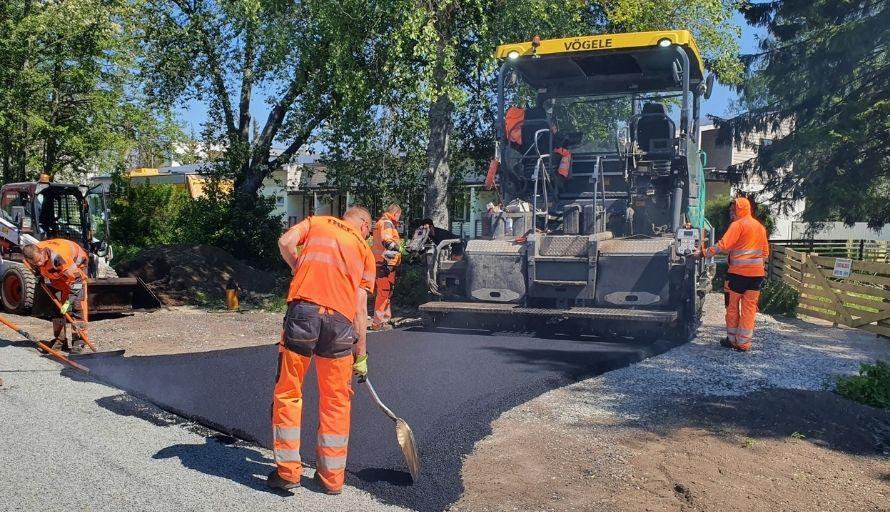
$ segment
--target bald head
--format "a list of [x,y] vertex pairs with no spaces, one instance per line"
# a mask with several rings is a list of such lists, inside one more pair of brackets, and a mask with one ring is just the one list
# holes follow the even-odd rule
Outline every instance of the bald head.
[[359,206],[352,206],[343,214],[343,219],[353,227],[361,232],[363,237],[367,238],[369,235],[371,230],[372,220],[370,213],[366,208]]

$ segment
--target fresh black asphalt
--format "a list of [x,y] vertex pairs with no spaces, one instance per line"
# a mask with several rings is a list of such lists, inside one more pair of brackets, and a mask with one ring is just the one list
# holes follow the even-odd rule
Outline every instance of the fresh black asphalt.
[[[668,350],[675,344],[667,341],[648,342],[623,338],[569,338],[556,335],[538,337],[526,334],[442,329],[424,331],[417,329],[371,334],[368,341],[370,377],[383,401],[412,427],[424,465],[418,482],[412,486],[395,438],[394,423],[375,407],[363,385],[355,385],[346,483],[365,490],[384,502],[424,511],[440,511],[459,498],[462,491],[461,458],[470,453],[475,443],[490,433],[490,423],[503,412],[549,390],[620,367]],[[276,371],[277,346],[271,345],[221,351],[144,357],[94,358],[88,363],[92,371],[103,381],[144,397],[158,405],[228,433],[267,446],[271,446],[270,403]],[[317,390],[313,371],[304,387],[303,460],[314,465],[314,447],[317,422]]]

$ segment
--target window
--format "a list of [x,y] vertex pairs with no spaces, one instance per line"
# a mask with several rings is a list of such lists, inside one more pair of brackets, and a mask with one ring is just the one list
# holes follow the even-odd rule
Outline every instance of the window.
[[773,143],[773,139],[769,138],[760,138],[759,141],[759,147],[765,147],[769,146]]

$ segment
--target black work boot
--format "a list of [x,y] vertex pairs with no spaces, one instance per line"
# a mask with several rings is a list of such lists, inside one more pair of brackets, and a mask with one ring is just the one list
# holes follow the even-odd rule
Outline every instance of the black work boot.
[[78,339],[77,340],[73,340],[71,346],[70,350],[70,354],[74,355],[78,355],[84,353],[84,342]]
[[61,350],[66,351],[70,349],[68,340],[65,338],[54,337],[50,345],[50,348],[57,351]]
[[725,338],[721,339],[720,344],[722,347],[729,348],[734,348],[732,343],[729,339],[728,337],[723,337]]
[[286,490],[296,488],[300,486],[300,481],[294,482],[286,480],[279,475],[277,469],[268,475],[267,480],[267,486],[271,488]]

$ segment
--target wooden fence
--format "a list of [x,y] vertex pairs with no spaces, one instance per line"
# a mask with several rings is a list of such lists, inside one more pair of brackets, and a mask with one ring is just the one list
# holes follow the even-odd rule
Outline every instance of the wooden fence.
[[826,240],[797,239],[793,240],[770,240],[771,244],[793,249],[800,252],[815,253],[823,257],[834,257],[849,258],[854,260],[890,263],[890,242],[886,241],[861,239],[857,240]]
[[858,261],[847,258],[830,257],[814,253],[801,252],[791,248],[772,244],[768,275],[774,279],[781,279],[797,290],[800,294],[798,313],[860,329],[890,338],[890,263],[867,261]]

